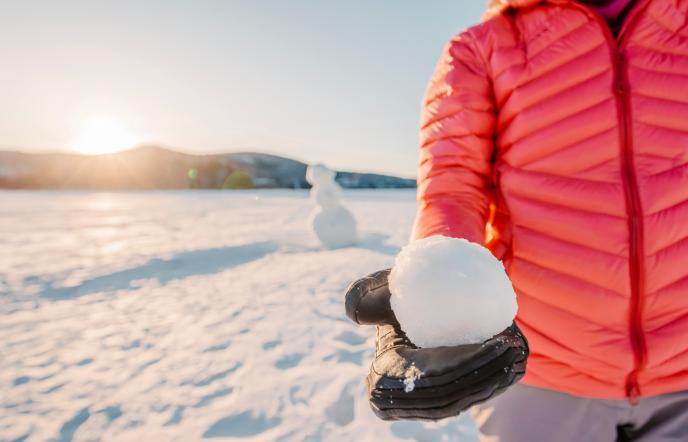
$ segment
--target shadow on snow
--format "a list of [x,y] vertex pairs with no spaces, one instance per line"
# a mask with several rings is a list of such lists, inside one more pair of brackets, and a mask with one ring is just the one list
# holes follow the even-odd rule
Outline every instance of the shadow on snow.
[[261,258],[276,251],[279,247],[276,243],[269,241],[244,245],[188,251],[178,253],[169,259],[154,258],[138,266],[85,280],[75,287],[58,287],[48,286],[38,294],[39,297],[56,300],[73,298],[91,293],[122,290],[130,288],[133,282],[139,280],[156,279],[160,285],[164,285],[173,280],[178,280],[193,276],[214,274]]

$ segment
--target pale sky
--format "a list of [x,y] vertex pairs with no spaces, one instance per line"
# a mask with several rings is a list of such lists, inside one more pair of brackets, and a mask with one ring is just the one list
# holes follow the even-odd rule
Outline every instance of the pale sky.
[[311,162],[323,162],[337,169],[383,172],[415,176],[420,101],[441,50],[450,37],[479,20],[485,0],[244,0],[24,1],[6,2],[0,20],[0,148],[37,152],[75,149],[87,134],[92,119],[107,119],[126,134],[108,133],[111,139],[156,143],[191,153],[255,151],[272,153]]

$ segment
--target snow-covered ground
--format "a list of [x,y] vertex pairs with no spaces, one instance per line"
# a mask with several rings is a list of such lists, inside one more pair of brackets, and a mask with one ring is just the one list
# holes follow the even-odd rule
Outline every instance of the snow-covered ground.
[[312,207],[306,192],[284,191],[236,192],[189,191],[134,193],[36,192],[0,192],[0,436],[0,440],[109,440],[186,441],[213,438],[295,441],[475,440],[472,422],[465,416],[439,423],[381,422],[370,411],[365,396],[364,378],[372,356],[374,329],[356,327],[345,319],[342,301],[344,289],[355,278],[391,265],[397,252],[407,241],[415,209],[413,191],[350,191],[344,193],[345,203],[356,216],[363,241],[356,247],[322,251],[308,230],[307,219]]

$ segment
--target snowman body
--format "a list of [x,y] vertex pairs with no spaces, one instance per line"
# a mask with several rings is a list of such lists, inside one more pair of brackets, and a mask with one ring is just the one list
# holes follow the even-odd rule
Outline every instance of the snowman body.
[[348,246],[356,243],[358,239],[356,221],[352,213],[341,204],[341,188],[335,181],[335,172],[323,165],[319,164],[309,166],[306,175],[307,181],[312,185],[311,196],[316,206],[310,217],[310,223],[312,230],[323,246],[330,248],[336,248]]

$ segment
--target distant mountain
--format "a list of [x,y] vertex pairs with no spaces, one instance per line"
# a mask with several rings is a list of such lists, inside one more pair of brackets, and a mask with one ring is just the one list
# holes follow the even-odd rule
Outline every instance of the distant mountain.
[[[80,189],[173,189],[196,188],[310,188],[305,179],[306,164],[298,161],[273,155],[249,152],[205,155],[194,155],[182,153],[155,146],[145,146],[112,154],[93,156],[74,154],[31,154],[0,150],[0,188],[29,189],[33,188]],[[386,175],[338,171],[336,179],[344,188],[415,188],[415,180]]]

